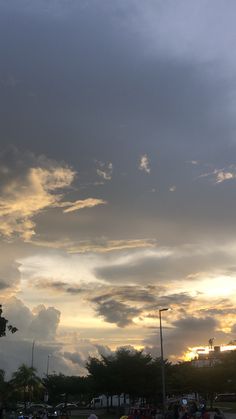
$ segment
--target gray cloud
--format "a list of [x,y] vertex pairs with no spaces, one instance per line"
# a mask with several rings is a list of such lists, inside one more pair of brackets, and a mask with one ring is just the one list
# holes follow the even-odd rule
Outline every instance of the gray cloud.
[[[199,318],[193,316],[189,316],[172,322],[173,327],[169,329],[164,327],[164,337],[165,357],[171,357],[176,356],[177,353],[180,358],[185,353],[188,347],[207,345],[210,337],[214,336],[217,342],[227,342],[230,338],[230,334],[227,334],[218,330],[219,323],[213,318],[208,316]],[[143,342],[148,345],[152,344],[155,348],[151,348],[152,352],[160,354],[159,341],[159,336],[156,332]]]
[[205,314],[205,315],[214,317],[215,316],[222,316],[222,317],[226,315],[236,315],[236,308],[232,307],[228,307],[224,308],[225,307],[220,308],[220,307],[218,308],[211,308],[203,309],[199,310],[199,312]]
[[60,319],[60,311],[51,306],[47,308],[43,305],[38,306],[32,311],[20,300],[14,297],[13,297],[5,301],[4,308],[4,313],[11,323],[18,328],[18,335],[22,338],[29,338],[36,339],[40,341],[44,341],[53,340],[55,336]]
[[9,284],[8,284],[2,280],[0,278],[0,289],[3,290],[9,288]]
[[97,348],[99,355],[105,356],[109,356],[115,353],[113,352],[115,351],[113,351],[107,346],[99,344],[95,344],[96,349]]
[[129,325],[133,323],[133,318],[141,314],[141,310],[134,306],[129,305],[118,301],[114,299],[109,295],[109,296],[104,295],[104,296],[95,297],[90,300],[95,305],[95,309],[99,316],[103,316],[104,320],[110,323],[115,323],[119,327],[124,327]]
[[139,302],[146,303],[155,303],[157,299],[158,292],[158,288],[154,287],[150,287],[124,286],[118,286],[110,289],[108,293],[103,296],[103,297],[108,298],[106,297],[112,296],[117,298],[121,301]]
[[51,307],[45,308],[43,305],[38,307],[33,319],[29,327],[29,332],[28,330],[29,335],[39,340],[49,340],[54,339],[60,320],[60,311],[54,308],[55,307]]
[[[222,198],[203,183],[193,182],[194,174],[191,168],[186,168],[182,162],[195,159],[214,160],[212,164],[219,168],[218,162],[230,160],[232,155],[222,144],[222,137],[228,144],[234,131],[234,120],[229,112],[230,102],[228,81],[211,73],[211,64],[205,62],[200,64],[185,56],[178,60],[172,50],[164,51],[160,44],[155,54],[142,47],[145,38],[140,45],[141,26],[135,29],[139,37],[133,35],[129,28],[134,25],[133,13],[137,18],[136,25],[144,17],[138,5],[134,10],[123,2],[121,6],[109,6],[106,1],[98,6],[80,6],[71,21],[46,18],[42,13],[36,17],[25,13],[18,16],[14,30],[16,46],[10,44],[11,58],[18,73],[23,73],[15,61],[19,48],[26,59],[24,73],[19,79],[27,80],[27,87],[35,91],[38,103],[34,105],[19,92],[20,97],[6,98],[5,113],[10,112],[13,124],[20,131],[26,109],[35,127],[33,148],[40,151],[44,148],[58,160],[66,159],[81,171],[80,178],[89,180],[89,162],[96,158],[100,161],[113,161],[117,172],[112,181],[104,185],[103,194],[111,197],[113,213],[108,207],[98,214],[95,224],[86,222],[87,215],[83,215],[79,222],[76,214],[65,220],[62,215],[44,214],[40,224],[40,232],[57,237],[67,236],[87,238],[89,234],[95,236],[105,235],[112,238],[117,235],[125,237],[132,231],[140,237],[156,237],[165,242],[182,241],[208,235],[226,234],[226,229],[231,232],[230,226],[234,215],[232,190],[227,192],[230,203],[227,209],[228,214],[222,213]],[[143,137],[148,155],[152,155],[152,173],[148,180],[136,172],[136,163],[143,150]],[[18,139],[12,132],[12,140],[27,148],[32,146],[32,134],[30,126],[25,125],[23,138]],[[146,188],[159,186],[157,196],[148,201],[144,196]],[[27,43],[19,42],[28,25],[32,36],[28,38]],[[3,142],[9,128],[4,117],[2,122]],[[173,182],[178,186],[175,194],[166,195]],[[8,29],[3,27],[7,35],[2,48],[11,41]],[[60,53],[66,51],[66,65]],[[122,171],[128,173],[122,180],[119,175]],[[51,41],[46,45],[42,33]],[[208,152],[214,144],[214,156]],[[13,103],[23,103],[19,110]],[[53,135],[53,146],[49,140],[51,131]],[[31,23],[35,18],[39,22],[37,26]],[[84,39],[87,53],[84,57]],[[35,42],[43,48],[34,48]],[[77,34],[80,42],[74,43]],[[53,49],[54,61],[50,58]],[[6,58],[6,67],[11,67]],[[167,15],[171,12],[166,5]],[[132,216],[135,207],[136,218]],[[175,41],[175,37],[165,34]],[[219,227],[215,231],[215,221]],[[56,229],[60,222],[60,232]],[[158,10],[152,5],[155,14]],[[219,219],[224,227],[220,228]],[[204,201],[204,207],[198,204]],[[93,33],[89,29],[92,25]]]
[[85,368],[86,360],[82,358],[80,354],[77,352],[72,353],[70,352],[64,352],[63,356],[74,364],[77,364]]
[[202,272],[216,272],[217,270],[225,273],[228,269],[228,264],[233,261],[233,254],[217,247],[207,248],[196,246],[189,246],[177,249],[173,248],[166,249],[166,254],[160,255],[157,250],[156,255],[142,255],[138,258],[135,257],[127,262],[102,266],[95,269],[95,273],[98,277],[106,280],[112,283],[116,281],[125,282],[135,282],[139,283],[144,281],[154,282],[177,281],[186,279],[188,277],[199,279],[198,276]]
[[14,254],[12,255],[10,254],[15,252],[8,252],[7,248],[3,249],[2,250],[1,260],[0,267],[0,281],[2,285],[1,288],[2,289],[12,288],[13,289],[19,285],[20,279],[20,264],[14,260]]
[[[235,335],[236,333],[236,324],[234,324],[231,329],[231,332]],[[235,337],[235,336],[234,336],[234,337]]]
[[69,282],[57,281],[41,279],[36,281],[35,280],[34,287],[42,289],[48,288],[49,289],[64,293],[67,293],[73,295],[77,295],[82,293],[86,291],[86,287],[81,285],[82,284],[73,284],[73,285]]

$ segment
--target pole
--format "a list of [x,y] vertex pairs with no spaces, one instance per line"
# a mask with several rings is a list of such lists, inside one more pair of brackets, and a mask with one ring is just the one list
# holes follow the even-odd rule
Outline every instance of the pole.
[[33,340],[32,346],[31,361],[31,368],[35,367],[34,366],[34,352],[35,344],[35,340]]
[[47,360],[47,370],[46,375],[48,378],[49,370],[49,363],[50,355],[48,355]]
[[169,308],[164,308],[159,310],[160,331],[160,337],[161,355],[161,367],[162,385],[162,394],[163,412],[165,416],[166,406],[166,392],[165,373],[165,365],[164,358],[163,343],[162,324],[162,314],[160,314],[164,311],[168,311],[172,309]]

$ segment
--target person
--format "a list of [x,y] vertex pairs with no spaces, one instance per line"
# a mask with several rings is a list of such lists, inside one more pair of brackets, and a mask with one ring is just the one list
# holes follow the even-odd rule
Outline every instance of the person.
[[179,410],[179,419],[188,419],[188,413],[187,409],[185,405],[180,405]]
[[95,413],[91,413],[88,418],[89,419],[98,419],[97,415]]
[[156,412],[155,419],[163,419],[163,415],[161,411],[161,409],[157,408]]
[[42,419],[47,419],[48,418],[47,411],[45,410],[43,410],[42,415]]
[[221,412],[219,408],[215,408],[215,410],[214,419],[225,419],[225,417],[222,411]]
[[173,411],[174,419],[179,419],[179,404],[177,403],[175,403],[173,407]]
[[206,410],[208,409],[204,409],[203,413],[202,414],[202,419],[210,419],[210,413]]

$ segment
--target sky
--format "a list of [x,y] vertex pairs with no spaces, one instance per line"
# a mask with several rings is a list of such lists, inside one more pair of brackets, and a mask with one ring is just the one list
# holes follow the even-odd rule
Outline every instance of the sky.
[[1,338],[0,365],[9,375],[23,362],[30,366],[34,347],[34,365],[41,375],[45,374],[49,359],[49,373],[85,374],[87,357],[113,353],[119,347],[142,349],[160,357],[159,321],[158,314],[161,308],[170,307],[171,311],[163,312],[164,355],[173,362],[181,360],[189,347],[207,345],[210,338],[215,338],[215,344],[225,344],[236,339],[236,238],[236,56],[235,1],[209,0],[147,0],[79,0],[0,0],[0,288],[4,314],[19,330],[16,334]]

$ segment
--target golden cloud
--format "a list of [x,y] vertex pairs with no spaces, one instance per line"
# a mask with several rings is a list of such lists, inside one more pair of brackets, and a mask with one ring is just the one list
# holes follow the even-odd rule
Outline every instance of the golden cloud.
[[70,168],[57,166],[52,168],[35,167],[29,168],[23,176],[16,176],[8,181],[2,189],[1,193],[0,212],[0,233],[5,237],[10,238],[14,235],[18,235],[25,240],[30,240],[35,233],[34,229],[35,224],[32,218],[46,208],[56,206],[63,196],[57,190],[70,186],[75,176],[75,172]]
[[65,213],[73,212],[84,208],[91,208],[100,205],[108,204],[107,203],[105,200],[94,198],[88,198],[84,200],[78,200],[74,202],[65,202],[61,205],[59,206],[67,207],[67,206],[69,207],[62,211]]

